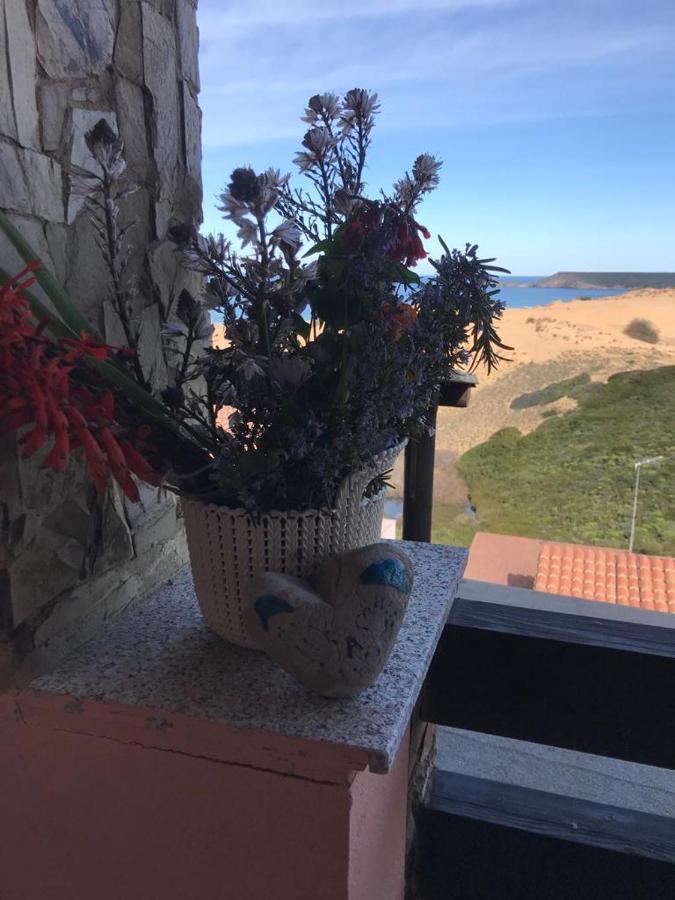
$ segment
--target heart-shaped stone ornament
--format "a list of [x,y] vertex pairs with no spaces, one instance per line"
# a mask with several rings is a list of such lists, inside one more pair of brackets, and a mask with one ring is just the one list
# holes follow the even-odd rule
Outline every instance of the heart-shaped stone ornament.
[[407,556],[397,548],[385,543],[378,543],[331,558],[320,564],[307,581],[279,573],[261,573],[254,579],[251,605],[243,612],[247,629],[257,644],[281,667],[306,687],[327,697],[351,697],[368,687],[379,676],[389,657],[405,613],[413,583],[413,567]]

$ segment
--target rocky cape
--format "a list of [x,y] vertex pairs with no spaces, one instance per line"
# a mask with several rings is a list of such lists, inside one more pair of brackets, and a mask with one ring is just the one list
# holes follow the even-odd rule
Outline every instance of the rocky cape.
[[531,287],[585,290],[631,290],[639,288],[666,288],[675,287],[675,273],[645,273],[641,272],[625,273],[619,273],[607,272],[603,273],[581,272],[558,272],[551,276],[538,280]]

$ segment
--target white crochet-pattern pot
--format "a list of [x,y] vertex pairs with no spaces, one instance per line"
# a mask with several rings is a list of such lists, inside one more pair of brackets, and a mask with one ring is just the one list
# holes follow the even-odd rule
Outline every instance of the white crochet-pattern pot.
[[196,595],[202,612],[211,629],[228,641],[243,647],[255,647],[245,628],[242,611],[243,605],[250,601],[249,590],[252,577],[263,570],[305,577],[316,563],[332,555],[376,542],[380,539],[386,488],[369,497],[364,497],[364,491],[373,478],[391,469],[404,444],[402,443],[377,455],[369,466],[347,477],[340,488],[334,510],[274,511],[255,518],[243,509],[233,509],[186,498],[181,499]]

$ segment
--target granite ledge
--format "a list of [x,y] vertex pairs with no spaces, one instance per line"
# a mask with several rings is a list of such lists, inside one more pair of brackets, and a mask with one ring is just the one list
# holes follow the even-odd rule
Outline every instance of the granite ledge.
[[[128,720],[151,711],[163,717],[180,716],[184,722],[220,724],[240,737],[279,735],[285,747],[294,740],[336,752],[336,761],[364,760],[373,772],[387,773],[407,728],[466,561],[467,551],[461,548],[401,541],[395,543],[411,556],[415,569],[415,584],[394,650],[380,678],[356,699],[331,700],[309,693],[263,654],[226,644],[206,627],[197,605],[188,569],[118,616],[101,634],[67,658],[55,671],[36,679],[14,699],[19,707],[41,698],[58,699],[64,710],[70,704],[94,717],[110,704]],[[82,715],[72,730],[83,729]]]

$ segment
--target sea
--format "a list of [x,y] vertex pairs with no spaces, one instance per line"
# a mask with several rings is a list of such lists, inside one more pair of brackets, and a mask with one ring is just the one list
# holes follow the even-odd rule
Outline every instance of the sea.
[[503,278],[500,282],[500,290],[499,299],[505,302],[508,308],[525,308],[547,304],[556,300],[569,301],[580,297],[589,298],[599,298],[615,296],[625,291],[617,290],[570,289],[562,288],[545,288],[531,286],[545,276],[510,276]]
[[[615,296],[625,292],[620,290],[575,289],[557,288],[544,288],[531,286],[546,276],[509,276],[500,280],[500,292],[498,296],[506,304],[507,308],[526,308],[548,304],[556,300],[569,301],[580,298],[601,298]],[[222,322],[222,317],[214,312],[210,317],[215,324]],[[309,322],[309,312],[305,311],[304,316]]]

